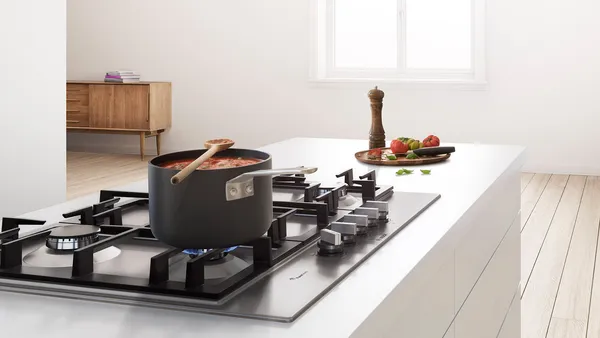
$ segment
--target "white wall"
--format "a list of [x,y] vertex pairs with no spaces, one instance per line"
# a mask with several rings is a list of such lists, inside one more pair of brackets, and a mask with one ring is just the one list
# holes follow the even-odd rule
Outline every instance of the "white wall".
[[[120,68],[133,68],[140,71],[146,80],[167,80],[173,82],[173,127],[164,139],[165,150],[202,147],[203,140],[224,135],[236,139],[239,146],[252,147],[294,136],[368,138],[370,112],[366,93],[376,82],[359,85],[309,84],[308,79],[310,36],[309,0],[237,0],[215,1],[180,0],[176,1],[148,0],[68,0],[68,79],[100,79],[105,71]],[[595,0],[562,1],[556,0],[489,0],[487,17],[488,89],[484,91],[429,89],[412,90],[390,85],[380,85],[386,93],[384,104],[384,124],[388,137],[407,136],[422,137],[435,132],[443,141],[523,144],[529,146],[529,160],[526,170],[600,174],[600,157],[597,150],[587,154],[600,140],[600,51],[598,41],[600,2]],[[137,152],[137,137],[107,135],[69,135],[69,146],[73,149]],[[118,24],[107,24],[114,19]]]
[[9,217],[64,201],[66,194],[65,133],[66,23],[66,0],[14,0],[12,1],[0,1],[0,67],[3,80],[0,84],[0,156],[2,163],[0,175],[0,216]]

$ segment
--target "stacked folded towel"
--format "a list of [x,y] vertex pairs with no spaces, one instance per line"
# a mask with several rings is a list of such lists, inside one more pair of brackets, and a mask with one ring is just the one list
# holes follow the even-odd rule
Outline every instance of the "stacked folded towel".
[[119,70],[117,71],[112,71],[106,73],[104,81],[106,82],[127,83],[134,83],[140,81],[140,76],[138,72],[127,70]]

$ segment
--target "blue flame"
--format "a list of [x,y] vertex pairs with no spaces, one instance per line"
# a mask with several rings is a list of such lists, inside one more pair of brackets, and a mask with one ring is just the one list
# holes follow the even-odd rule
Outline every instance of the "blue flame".
[[[185,249],[187,250],[183,250],[183,253],[190,255],[198,256],[203,254],[213,249]],[[238,248],[238,246],[233,246],[235,247],[231,247],[223,251],[225,253],[231,252],[232,251]]]

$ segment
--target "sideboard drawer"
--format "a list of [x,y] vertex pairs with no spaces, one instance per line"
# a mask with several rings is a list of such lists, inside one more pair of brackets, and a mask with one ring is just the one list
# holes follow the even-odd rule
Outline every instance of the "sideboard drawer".
[[88,127],[89,125],[89,114],[87,111],[83,112],[79,111],[67,111],[66,120],[67,127]]
[[67,84],[66,89],[67,87],[67,97],[69,97],[69,95],[78,94],[86,94],[87,96],[89,86],[86,84]]
[[86,112],[86,114],[89,110],[89,105],[83,103],[79,101],[67,101],[66,105],[66,109],[67,113],[70,112]]
[[89,93],[75,92],[68,92],[67,95],[66,101],[68,105],[79,105],[88,106],[89,104]]

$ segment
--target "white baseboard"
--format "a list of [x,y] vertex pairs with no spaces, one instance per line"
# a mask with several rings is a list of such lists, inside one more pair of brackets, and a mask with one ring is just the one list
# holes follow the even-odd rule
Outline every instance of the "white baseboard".
[[582,166],[570,164],[562,164],[555,163],[551,164],[531,165],[526,164],[523,168],[523,172],[546,174],[569,175],[596,176],[600,176],[600,167],[596,167]]

